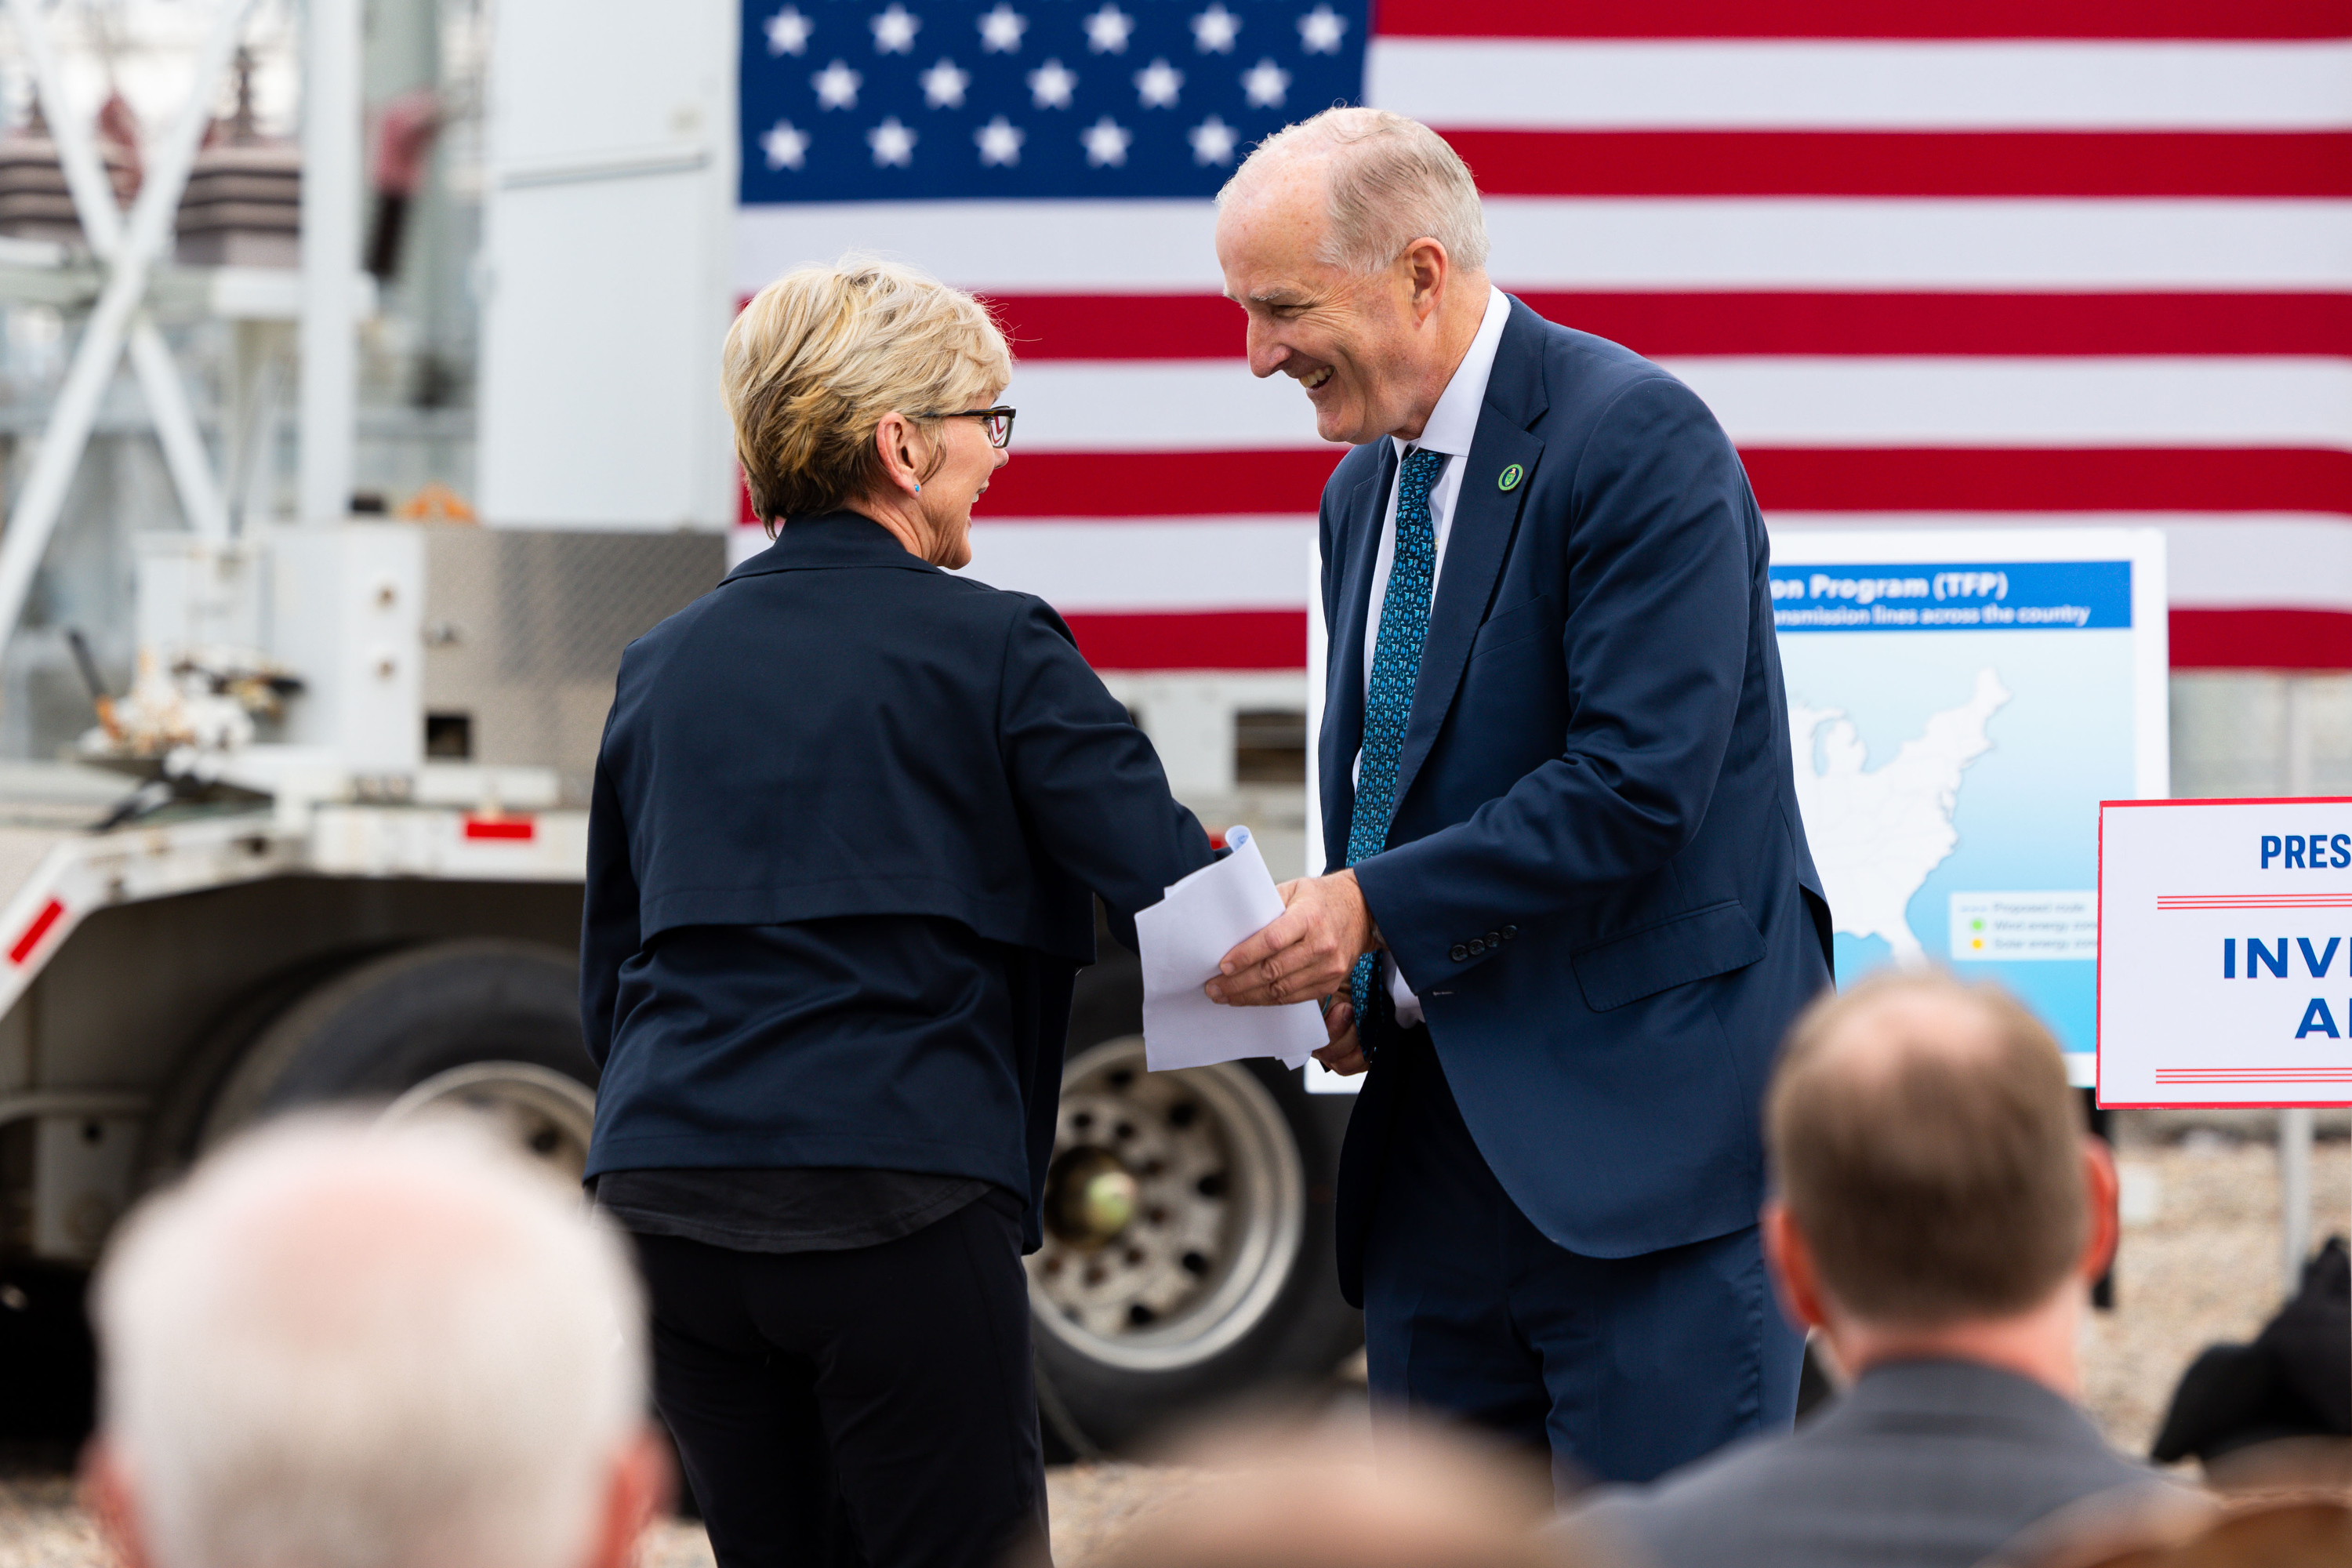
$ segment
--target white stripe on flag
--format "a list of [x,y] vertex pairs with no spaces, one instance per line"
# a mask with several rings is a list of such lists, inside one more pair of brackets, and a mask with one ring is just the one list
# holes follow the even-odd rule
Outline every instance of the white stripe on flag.
[[2352,203],[2330,200],[2051,199],[1546,198],[1490,197],[1484,203],[1494,250],[1490,269],[1505,288],[2097,289],[2105,288],[2342,289],[2352,270]]
[[1952,129],[1957,130],[2330,129],[2352,126],[2352,43],[1907,41],[1826,40],[1583,41],[1579,40],[1378,38],[1370,47],[1367,101],[1446,129]]
[[798,264],[832,261],[848,250],[874,250],[920,266],[961,288],[1006,291],[1222,291],[1222,279],[1213,251],[1214,206],[1209,200],[933,202],[765,205],[737,209],[737,285],[748,294]]
[[1758,446],[2272,446],[2352,447],[2352,363],[2314,358],[2089,358],[2061,360],[1891,358],[1702,358],[1666,363],[1705,400],[1737,442]]
[[1043,362],[1018,363],[1003,400],[1018,408],[1015,451],[1052,451],[1217,450],[1321,448],[1337,458],[1341,450],[1317,437],[1312,405],[1296,380],[1281,374],[1260,381],[1239,359],[1202,361]]
[[[2319,358],[1698,358],[1667,363],[1708,405],[1736,442],[1759,446],[2275,446],[2352,448],[2352,363]],[[1034,451],[1338,449],[1318,440],[1307,397],[1287,375],[1255,379],[1240,361],[1043,362],[1019,365],[1005,399],[1020,407],[1019,447]]]
[[[1490,270],[1505,289],[2094,289],[2109,288],[2342,289],[2352,272],[2352,202],[2309,199],[1487,198],[1485,205],[1495,250]],[[1214,206],[1205,201],[843,204],[742,207],[738,223],[738,286],[748,294],[792,267],[863,247],[906,258],[963,288],[1010,292],[1223,292],[1213,246]]]
[[971,535],[974,559],[962,573],[995,586],[1035,594],[1066,613],[1305,608],[1306,590],[1299,563],[1313,551],[1315,519],[1286,515],[1217,520],[1144,519],[1102,521],[975,519]]

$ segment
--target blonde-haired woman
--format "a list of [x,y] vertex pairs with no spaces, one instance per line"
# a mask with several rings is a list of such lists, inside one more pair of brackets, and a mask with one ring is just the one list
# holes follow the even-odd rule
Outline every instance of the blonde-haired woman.
[[1093,957],[1093,891],[1131,940],[1131,914],[1213,856],[1199,823],[1171,798],[1158,759],[1042,601],[948,574],[969,561],[970,510],[1008,454],[1010,353],[978,302],[909,268],[856,258],[794,271],[761,290],[737,320],[724,351],[724,387],[752,501],[776,542],[626,650],[595,776],[583,951],[583,1027],[603,1075],[588,1171],[599,1205],[635,1234],[653,1302],[657,1402],[676,1436],[722,1568],[786,1563],[986,1563],[1045,1519],[1021,1252],[1035,1246],[1074,973]]

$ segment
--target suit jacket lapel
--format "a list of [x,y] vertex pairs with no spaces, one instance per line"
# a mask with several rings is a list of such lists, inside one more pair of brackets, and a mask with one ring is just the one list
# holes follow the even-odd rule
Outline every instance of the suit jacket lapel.
[[[1527,429],[1549,406],[1541,377],[1541,334],[1533,313],[1515,299],[1497,352],[1471,450],[1465,458],[1401,758],[1395,797],[1400,813],[1419,768],[1427,758],[1459,688],[1472,643],[1485,616],[1523,503],[1528,494],[1544,444]],[[1511,464],[1520,465],[1524,476],[1510,490],[1501,489],[1498,478]]]
[[1352,765],[1361,744],[1364,713],[1364,658],[1373,612],[1369,604],[1370,584],[1396,463],[1394,446],[1382,438],[1382,460],[1375,476],[1360,482],[1344,508],[1340,539],[1341,568],[1337,579],[1332,632],[1328,646],[1325,715],[1318,758],[1328,865],[1344,866],[1354,798]]

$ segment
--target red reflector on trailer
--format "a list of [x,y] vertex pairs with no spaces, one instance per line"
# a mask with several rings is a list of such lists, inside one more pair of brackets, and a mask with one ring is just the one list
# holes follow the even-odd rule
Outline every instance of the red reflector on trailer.
[[65,907],[58,899],[50,898],[8,951],[11,963],[21,965],[44,937],[65,913]]
[[530,817],[511,817],[486,818],[469,817],[464,822],[463,836],[467,840],[517,841],[527,842],[535,840],[535,821]]

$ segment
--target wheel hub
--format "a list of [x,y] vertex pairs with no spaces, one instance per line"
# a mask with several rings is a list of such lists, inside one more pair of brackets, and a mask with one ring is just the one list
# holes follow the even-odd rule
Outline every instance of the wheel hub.
[[533,1064],[509,1060],[473,1062],[436,1074],[405,1091],[383,1112],[383,1122],[394,1124],[453,1115],[470,1117],[484,1124],[498,1141],[576,1184],[583,1174],[594,1115],[594,1093],[573,1079]]
[[1246,1069],[1233,1066],[1156,1074],[1146,1071],[1142,1041],[1131,1037],[1095,1047],[1068,1065],[1043,1211],[1045,1245],[1028,1259],[1033,1305],[1043,1330],[1100,1362],[1163,1371],[1205,1360],[1254,1327],[1281,1291],[1300,1243],[1303,1184],[1297,1151],[1279,1106]]

